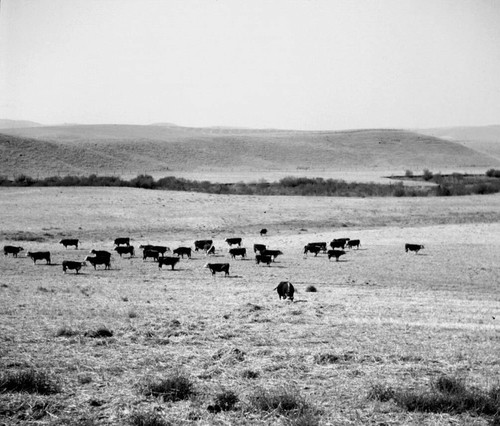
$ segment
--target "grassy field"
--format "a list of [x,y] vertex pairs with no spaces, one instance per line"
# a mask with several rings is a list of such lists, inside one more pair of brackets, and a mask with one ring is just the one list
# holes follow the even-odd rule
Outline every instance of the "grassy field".
[[[0,379],[23,370],[44,373],[59,386],[56,393],[0,391],[0,424],[107,425],[141,424],[204,425],[342,425],[350,424],[473,425],[496,424],[492,413],[448,407],[436,412],[410,409],[400,401],[411,392],[426,395],[440,377],[451,377],[484,392],[499,385],[500,297],[498,293],[500,238],[500,196],[411,199],[376,199],[224,196],[115,188],[0,188],[0,243],[24,246],[19,258],[0,257]],[[214,238],[215,258],[196,252],[192,259],[182,259],[174,271],[137,257],[113,255],[111,270],[86,266],[79,275],[62,272],[62,260],[83,260],[91,248],[112,250],[114,237],[131,236],[134,247],[144,243],[163,244],[172,247],[192,245],[195,239]],[[338,237],[361,238],[361,249],[348,251],[337,263],[323,255],[303,257],[303,245],[313,241],[329,241]],[[186,400],[151,395],[154,383],[181,377],[189,383]],[[254,264],[253,243],[264,243],[283,252],[270,267]],[[229,258],[224,238],[241,235],[250,255],[244,260]],[[279,300],[275,288],[281,280],[290,280],[297,289],[294,302]],[[205,262],[230,262],[230,277],[211,276]],[[53,265],[33,264],[25,252],[51,250]],[[83,242],[78,250],[57,244],[61,237],[77,237]],[[425,248],[418,255],[404,252],[404,243],[424,244]],[[221,400],[236,402],[220,413],[206,409]],[[112,337],[94,337],[98,329],[112,330]],[[401,397],[382,398],[380,389],[390,390]],[[267,237],[258,236],[262,226],[270,230]]]

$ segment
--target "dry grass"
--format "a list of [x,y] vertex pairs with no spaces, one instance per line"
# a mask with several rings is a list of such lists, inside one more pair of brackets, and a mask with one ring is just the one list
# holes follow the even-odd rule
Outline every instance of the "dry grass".
[[[387,389],[426,390],[443,375],[464,377],[471,388],[494,389],[499,374],[498,341],[500,311],[498,254],[500,249],[499,196],[412,200],[335,199],[325,200],[294,197],[220,197],[201,194],[177,194],[125,189],[79,188],[10,188],[1,190],[0,219],[3,232],[52,233],[45,241],[22,242],[25,250],[51,250],[54,265],[33,265],[29,258],[0,257],[0,352],[0,371],[13,372],[35,368],[61,380],[63,387],[58,395],[0,393],[0,421],[9,424],[131,424],[142,421],[197,425],[218,424],[265,425],[449,424],[486,425],[495,417],[483,412],[414,412],[395,403]],[[91,248],[111,250],[117,236],[131,236],[134,244],[192,245],[196,238],[214,238],[217,260],[231,262],[231,277],[213,277],[203,266],[208,260],[201,252],[179,262],[179,271],[160,270],[154,262],[113,256],[110,270],[83,268],[79,275],[61,273],[61,260],[83,260]],[[243,245],[252,252],[253,243],[262,243],[285,252],[270,267],[257,265],[253,260],[229,260],[225,237],[243,236]],[[341,262],[329,262],[324,254],[304,259],[301,252],[308,241],[329,241],[336,237],[361,238],[362,249],[349,251]],[[142,391],[144,382],[167,379],[180,370],[192,385],[193,394],[188,398],[173,402]],[[308,410],[281,410],[279,402],[264,410],[256,408],[254,397],[281,389],[293,389],[291,401],[304,403]],[[279,300],[274,288],[281,280],[290,280],[298,290],[294,302]],[[63,234],[83,240],[80,249],[64,249],[58,242]],[[406,241],[426,245],[418,255],[404,253]],[[84,332],[105,329],[114,332],[110,338],[93,338]],[[232,409],[211,412],[206,408],[226,400]],[[386,398],[367,399],[371,388]],[[270,229],[267,238],[257,234],[262,226]],[[306,292],[307,286],[314,286],[318,292]],[[0,244],[12,242],[3,235]]]

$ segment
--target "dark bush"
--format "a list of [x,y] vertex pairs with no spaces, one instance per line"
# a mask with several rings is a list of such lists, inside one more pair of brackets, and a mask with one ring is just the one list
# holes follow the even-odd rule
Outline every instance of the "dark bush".
[[380,384],[374,384],[368,393],[367,397],[372,400],[377,400],[383,402],[389,401],[394,398],[396,394],[394,390],[391,386]]
[[308,292],[317,292],[317,290],[315,286],[313,285],[309,285],[306,289],[305,291]]
[[8,372],[0,375],[0,393],[13,392],[23,392],[43,394],[46,395],[60,392],[61,388],[58,382],[50,377],[47,372],[30,369],[30,370],[14,372]]
[[412,171],[408,169],[405,172],[405,176],[410,178],[413,177],[413,171]]
[[249,396],[250,405],[256,410],[268,412],[275,412],[280,414],[300,416],[311,410],[310,404],[299,393],[295,388],[282,386],[271,389],[258,388]]
[[194,386],[189,378],[179,373],[175,373],[174,375],[166,379],[150,380],[143,384],[142,389],[142,393],[146,395],[151,395],[157,397],[161,397],[166,401],[170,401],[174,402],[186,399],[194,394]]
[[486,176],[491,177],[500,178],[500,169],[492,169],[494,168],[490,169],[486,172]]
[[422,176],[425,181],[429,181],[433,178],[433,174],[429,169],[425,169],[423,170],[423,174]]
[[34,185],[35,181],[32,177],[22,174],[15,178],[14,183],[17,186],[30,186]]
[[129,424],[135,426],[171,426],[173,423],[168,422],[161,417],[158,413],[152,412],[136,412],[130,416],[129,420]]
[[225,391],[221,392],[216,395],[213,407],[214,411],[226,411],[233,410],[235,405],[238,403],[239,399],[236,393],[230,390]]
[[155,181],[153,177],[149,175],[142,174],[131,180],[130,183],[132,186],[145,189],[153,189],[157,186]]

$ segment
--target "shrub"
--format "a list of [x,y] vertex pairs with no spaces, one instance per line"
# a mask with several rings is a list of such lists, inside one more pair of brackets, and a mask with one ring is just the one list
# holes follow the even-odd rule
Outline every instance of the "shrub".
[[412,178],[413,176],[413,171],[412,171],[408,169],[405,172],[405,176],[409,178]]
[[142,174],[131,180],[130,183],[132,186],[145,189],[152,189],[156,188],[156,183],[153,177],[149,175]]
[[383,402],[386,402],[394,398],[396,394],[394,390],[391,386],[380,384],[374,384],[369,391],[367,396],[369,399],[376,400]]
[[71,337],[79,334],[79,332],[74,330],[67,326],[62,326],[64,327],[60,327],[56,332],[55,336],[58,337]]
[[246,370],[244,370],[241,374],[243,378],[250,379],[255,379],[259,377],[260,375],[260,373],[256,371],[248,369]]
[[84,333],[85,338],[86,337],[97,338],[108,337],[112,337],[114,332],[110,330],[106,327],[101,327],[96,330],[90,330]]
[[311,410],[311,407],[307,401],[299,393],[297,389],[290,387],[282,386],[272,389],[257,388],[249,397],[250,405],[256,410],[268,412],[275,412],[280,414],[300,416]]
[[135,426],[169,426],[172,424],[166,421],[158,414],[154,412],[136,412],[130,416],[129,420],[129,424]]
[[48,373],[43,371],[38,371],[34,369],[24,371],[10,372],[0,375],[0,393],[13,392],[23,392],[43,394],[46,395],[60,392],[61,388],[59,384],[56,380],[51,379]]
[[500,178],[500,169],[492,169],[494,168],[490,169],[486,172],[486,176],[491,177]]
[[170,401],[174,402],[187,399],[194,394],[194,386],[189,378],[179,373],[175,373],[173,376],[166,379],[150,380],[143,384],[142,389],[142,393],[146,395],[151,395],[157,397],[161,397],[166,401]]
[[214,407],[216,407],[222,411],[228,411],[234,409],[234,407],[239,400],[239,399],[236,393],[230,390],[226,390],[221,392],[216,395],[214,403]]
[[35,179],[32,178],[32,177],[22,174],[15,178],[14,183],[17,186],[30,186],[34,184],[35,183]]
[[426,181],[428,181],[432,179],[433,177],[433,173],[428,169],[424,169],[423,172],[423,179]]
[[308,292],[317,292],[317,290],[315,286],[313,285],[309,285],[306,289],[305,291]]

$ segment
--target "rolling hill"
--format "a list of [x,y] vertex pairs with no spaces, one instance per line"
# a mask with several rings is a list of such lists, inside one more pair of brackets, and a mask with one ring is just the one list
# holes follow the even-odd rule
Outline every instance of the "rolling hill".
[[325,176],[366,173],[380,176],[391,172],[400,173],[407,169],[418,171],[428,168],[434,171],[477,169],[483,172],[488,168],[500,166],[500,159],[480,152],[452,141],[404,130],[300,131],[266,129],[262,130],[223,128],[191,128],[168,125],[137,126],[133,125],[66,125],[5,129],[0,131],[0,174],[10,176],[25,174],[35,177],[72,174],[113,174],[128,178],[145,172],[156,177],[171,175],[194,177],[200,179],[212,180],[220,174],[230,175],[229,180],[257,180],[270,174]]

